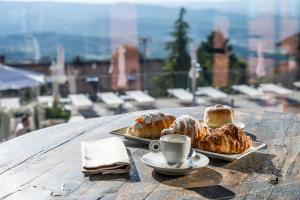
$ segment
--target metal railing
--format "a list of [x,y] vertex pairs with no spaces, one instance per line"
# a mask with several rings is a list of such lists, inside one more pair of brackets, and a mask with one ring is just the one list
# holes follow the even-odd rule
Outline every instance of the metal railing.
[[[67,77],[68,82],[60,85],[60,92],[62,96],[66,96],[70,93],[82,93],[89,94],[92,98],[96,96],[97,92],[105,92],[114,91],[114,92],[126,90],[135,90],[144,88],[144,90],[154,96],[158,97],[167,95],[166,90],[169,88],[181,88],[190,90],[192,86],[192,81],[187,71],[182,71],[178,72],[153,72],[145,74],[139,74],[131,75],[130,79],[127,82],[127,88],[123,88],[113,87],[113,80],[118,80],[118,75],[108,74],[94,74],[74,77],[74,76]],[[293,88],[293,84],[295,81],[299,81],[295,73],[275,74],[276,73],[270,74],[264,77],[257,77],[254,75],[250,75],[246,70],[230,70],[227,75],[221,73],[209,71],[201,71],[196,83],[196,87],[207,86],[211,86],[219,88],[230,93],[232,85],[243,84],[257,86],[261,83],[273,83],[282,85],[289,88]],[[52,94],[52,85],[50,83],[41,87],[41,95],[48,95]],[[73,86],[70,85],[72,81]],[[145,87],[141,84],[144,83]],[[221,85],[217,84],[221,82]],[[218,77],[213,77],[217,75]],[[73,87],[73,89],[69,88]]]

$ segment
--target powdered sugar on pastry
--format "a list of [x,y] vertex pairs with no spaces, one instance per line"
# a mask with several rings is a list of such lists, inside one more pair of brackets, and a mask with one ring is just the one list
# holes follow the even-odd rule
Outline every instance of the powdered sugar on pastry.
[[157,112],[149,112],[140,116],[135,119],[135,123],[133,126],[129,126],[126,131],[126,135],[127,134],[138,137],[147,138],[159,138],[163,129],[170,127],[173,122],[176,118],[174,116],[170,115],[164,115],[163,113]]
[[196,119],[188,115],[183,115],[174,121],[170,128],[162,131],[162,135],[171,134],[177,134],[186,135],[192,138],[192,146],[198,145],[197,144],[198,140],[202,139],[203,137],[209,133],[209,131],[207,127],[206,127]]
[[[195,125],[197,120],[194,118],[188,115],[184,115],[180,117],[176,120],[176,122],[174,127],[175,131],[174,129],[175,132],[183,131],[182,135],[187,135],[190,130],[195,128]],[[197,131],[195,130],[196,131],[192,131],[192,137],[194,138]]]
[[160,120],[162,119],[161,113],[157,112],[148,112],[150,113],[146,113],[141,116],[141,117],[146,124],[150,124]]

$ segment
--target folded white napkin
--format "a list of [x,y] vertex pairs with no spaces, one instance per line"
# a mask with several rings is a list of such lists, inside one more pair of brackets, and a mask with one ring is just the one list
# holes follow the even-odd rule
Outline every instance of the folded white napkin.
[[109,138],[91,141],[84,141],[81,143],[82,157],[82,172],[88,174],[96,174],[100,173],[105,174],[111,174],[128,173],[130,170],[130,163],[128,155],[124,144],[121,138],[117,137],[111,137]]

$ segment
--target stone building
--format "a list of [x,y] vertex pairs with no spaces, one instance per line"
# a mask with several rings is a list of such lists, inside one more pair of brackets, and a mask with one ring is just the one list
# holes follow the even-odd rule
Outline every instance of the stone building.
[[227,41],[223,33],[219,31],[215,31],[217,32],[214,32],[214,41],[213,39],[215,51],[213,58],[213,86],[216,87],[226,87],[229,83],[229,59],[228,52],[226,48],[226,43]]
[[137,48],[127,45],[123,45],[125,46],[119,46],[116,51],[112,56],[112,61],[111,65],[112,69],[112,80],[111,84],[112,88],[113,91],[128,90],[141,90],[142,88],[141,75],[141,66],[139,58],[139,52]]
[[[60,92],[63,97],[70,93],[87,93],[93,96],[98,92],[117,91],[127,89],[142,89],[140,73],[140,69],[142,61],[138,59],[137,50],[127,46],[126,64],[127,67],[126,72],[127,79],[126,84],[126,88],[117,88],[116,82],[118,75],[118,69],[110,70],[112,65],[113,66],[117,67],[117,57],[113,57],[112,64],[110,60],[94,61],[86,61],[78,59],[72,62],[65,62],[65,73],[67,77],[67,83],[60,85]],[[0,56],[2,62],[12,67],[34,71],[42,73],[47,76],[51,76],[51,63],[5,63],[5,56]],[[163,64],[163,60],[159,59],[147,59],[147,73],[150,78],[153,74],[159,74],[162,72]],[[51,95],[51,82],[49,84],[43,87],[41,91],[44,94]],[[149,91],[153,85],[149,84]],[[148,81],[152,81],[149,77]]]
[[287,59],[280,62],[279,67],[278,65],[279,71],[279,81],[285,85],[288,86],[292,86],[293,82],[297,80],[300,80],[300,33],[298,33],[290,36],[284,39],[277,44],[278,45],[280,49],[280,53],[287,56]]

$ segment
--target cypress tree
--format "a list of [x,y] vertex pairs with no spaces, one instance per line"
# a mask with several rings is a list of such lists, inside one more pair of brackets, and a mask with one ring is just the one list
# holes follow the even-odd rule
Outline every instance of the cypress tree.
[[[188,43],[190,42],[190,38],[188,37],[188,33],[189,25],[184,19],[186,12],[185,8],[181,8],[178,19],[175,22],[174,27],[174,31],[171,33],[172,39],[170,42],[166,43],[166,49],[169,53],[169,54],[166,60],[164,68],[165,72],[172,73],[169,80],[169,87],[187,87],[187,82],[188,78],[187,73],[175,73],[178,72],[188,72],[191,66],[189,53],[188,52]],[[177,84],[180,83],[180,85]]]

